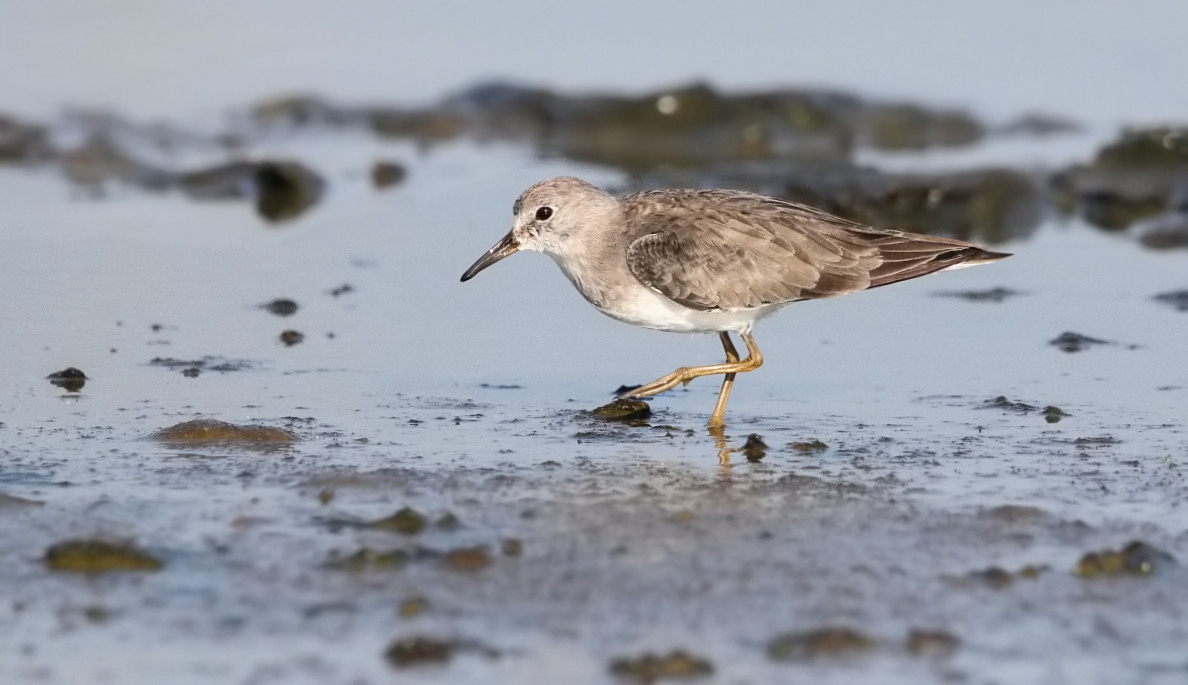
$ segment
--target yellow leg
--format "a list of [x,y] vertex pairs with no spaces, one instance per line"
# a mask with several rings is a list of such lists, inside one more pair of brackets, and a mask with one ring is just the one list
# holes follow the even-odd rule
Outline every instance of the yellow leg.
[[[719,427],[725,425],[724,418],[725,407],[729,398],[736,375],[736,371],[725,374],[717,402],[708,422],[708,426]],[[719,336],[725,351],[727,363],[735,363],[739,361],[738,353],[726,331],[720,331]]]
[[682,367],[667,375],[624,394],[623,397],[636,399],[651,396],[670,389],[680,384],[686,384],[695,378],[708,375],[726,374],[715,409],[708,423],[712,426],[724,426],[724,411],[733,383],[735,374],[755,370],[763,364],[763,357],[750,333],[739,334],[748,350],[748,358],[739,361],[737,353],[726,332],[721,332],[720,336],[727,355],[727,361],[721,364],[693,367]]

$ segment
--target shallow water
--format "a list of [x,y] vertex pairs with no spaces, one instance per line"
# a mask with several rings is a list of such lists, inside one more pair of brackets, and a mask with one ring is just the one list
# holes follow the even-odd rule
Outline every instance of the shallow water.
[[[1075,218],[1047,217],[1032,235],[997,247],[1016,253],[1010,260],[827,301],[796,304],[756,328],[767,364],[737,381],[724,445],[703,427],[719,384],[710,378],[653,399],[650,426],[599,423],[587,415],[620,385],[647,381],[680,365],[717,361],[716,339],[636,330],[598,315],[540,255],[517,255],[462,285],[461,271],[508,229],[512,199],[541,177],[572,173],[609,187],[625,181],[617,172],[539,156],[516,145],[455,142],[427,150],[347,132],[313,132],[257,142],[254,153],[306,161],[329,179],[330,193],[295,222],[270,228],[243,203],[208,204],[116,186],[95,197],[44,169],[0,167],[6,218],[0,260],[0,497],[0,515],[0,683],[155,683],[610,682],[612,660],[681,649],[713,664],[713,682],[1183,682],[1188,619],[1183,562],[1188,556],[1187,315],[1150,298],[1188,285],[1188,252],[1146,250],[1125,233],[1104,233]],[[952,169],[992,162],[1056,166],[1085,156],[1114,133],[1099,121],[1069,138],[989,142],[957,153],[869,154],[863,161],[886,168]],[[165,562],[162,571],[89,576],[48,571],[42,560],[50,545],[75,537],[127,540]],[[283,447],[170,446],[150,438],[156,430],[197,417],[288,427],[301,439]],[[1138,539],[1177,558],[1149,575],[1086,579],[1075,574],[1081,556]],[[867,651],[786,662],[768,657],[768,647],[781,634],[850,627],[875,642]],[[455,641],[449,662],[397,670],[382,656],[393,641],[414,635]],[[943,631],[960,642],[951,653],[916,656],[905,646],[912,630]],[[365,526],[408,505],[431,523],[411,537]],[[406,552],[403,566],[349,571],[334,565],[362,550]],[[381,157],[409,165],[408,181],[383,193],[372,188],[367,171]],[[1067,330],[1111,342],[1070,355],[1048,343]],[[1022,293],[1001,303],[974,302],[942,294],[1003,286]],[[44,376],[70,366],[90,378],[78,394],[51,385]],[[154,358],[232,364],[190,377]],[[469,569],[447,553],[483,546],[488,566]],[[281,318],[259,307],[280,296],[298,302],[296,315]],[[753,432],[769,446],[762,460],[750,462],[740,449]],[[306,334],[303,343],[285,347],[277,337],[288,328]],[[1049,424],[1041,410],[1050,404],[1069,415]],[[425,600],[416,616],[401,615],[404,601]],[[983,573],[996,567],[1011,574],[1005,586]],[[1031,406],[1003,409],[996,397]],[[434,524],[449,512],[460,526]]]

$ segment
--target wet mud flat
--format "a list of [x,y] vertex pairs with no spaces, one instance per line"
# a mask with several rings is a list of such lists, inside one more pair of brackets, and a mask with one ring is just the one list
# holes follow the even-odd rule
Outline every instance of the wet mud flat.
[[[606,423],[581,410],[525,416],[499,402],[400,397],[386,409],[399,420],[378,441],[331,425],[291,422],[268,440],[183,427],[127,441],[124,430],[99,426],[82,435],[58,436],[16,427],[18,451],[7,450],[1,507],[5,589],[3,673],[7,682],[150,681],[164,676],[179,682],[388,682],[395,671],[424,682],[500,682],[571,678],[579,682],[650,682],[679,676],[746,683],[808,677],[827,682],[924,682],[1004,676],[1022,682],[1112,679],[1175,683],[1184,674],[1186,522],[1182,427],[1151,426],[1120,439],[1089,434],[991,399],[923,397],[893,423],[857,425],[853,417],[753,417],[745,428],[762,434],[762,451],[742,433],[725,436],[731,465],[719,465],[720,442],[704,432],[697,415],[664,410],[643,426]],[[1101,416],[1095,427],[1118,434],[1132,426]]]
[[[968,113],[815,91],[727,95],[700,84],[637,96],[570,94],[497,83],[464,91],[430,107],[358,106],[303,97],[266,100],[212,133],[95,114],[49,122],[0,121],[0,179],[14,206],[0,302],[7,362],[0,394],[0,682],[252,683],[527,682],[1180,682],[1188,675],[1184,564],[1188,556],[1183,288],[1183,127],[1139,126],[1084,145],[1090,152],[1049,169],[981,164],[1000,141],[1023,135],[1040,147],[1079,133],[1058,117],[991,126]],[[456,283],[462,269],[505,228],[511,199],[533,181],[566,172],[622,189],[670,185],[732,185],[809,201],[863,220],[981,240],[1017,253],[1007,262],[934,281],[789,308],[757,330],[768,363],[738,380],[724,437],[703,428],[716,385],[706,380],[653,399],[651,415],[610,423],[590,414],[619,386],[719,355],[712,340],[635,331],[594,315],[548,263],[507,264],[478,287]],[[948,170],[910,163],[923,151],[968,155]]]

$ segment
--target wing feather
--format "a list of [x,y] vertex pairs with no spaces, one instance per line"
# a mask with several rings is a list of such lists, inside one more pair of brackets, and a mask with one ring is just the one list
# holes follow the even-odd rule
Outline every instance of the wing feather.
[[669,191],[633,194],[622,199],[626,218],[635,236],[627,251],[627,266],[638,280],[684,306],[704,310],[736,310],[843,294],[913,278],[962,264],[992,261],[1005,256],[962,241],[863,226],[804,205],[738,191]]

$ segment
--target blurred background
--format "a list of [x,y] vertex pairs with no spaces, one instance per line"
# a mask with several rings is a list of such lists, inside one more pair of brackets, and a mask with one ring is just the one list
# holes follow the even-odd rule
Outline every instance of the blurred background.
[[157,3],[150,0],[67,0],[50,4],[27,0],[10,0],[0,11],[0,58],[6,66],[0,80],[8,110],[43,117],[65,106],[114,107],[138,117],[183,120],[219,115],[277,92],[309,91],[340,99],[427,103],[482,80],[503,79],[570,92],[597,90],[638,93],[701,79],[726,90],[811,86],[844,89],[872,97],[915,100],[968,107],[995,120],[1034,110],[1053,111],[1092,123],[1131,124],[1181,116],[1188,107],[1188,94],[1176,86],[1188,59],[1179,28],[1186,10],[1175,0],[1139,0],[1133,3],[1004,0],[996,3],[911,0],[894,3],[787,2],[744,0],[729,3],[627,2],[576,3],[563,6],[542,0],[513,0],[498,5],[361,0],[344,5],[328,2],[215,1],[198,4]]

